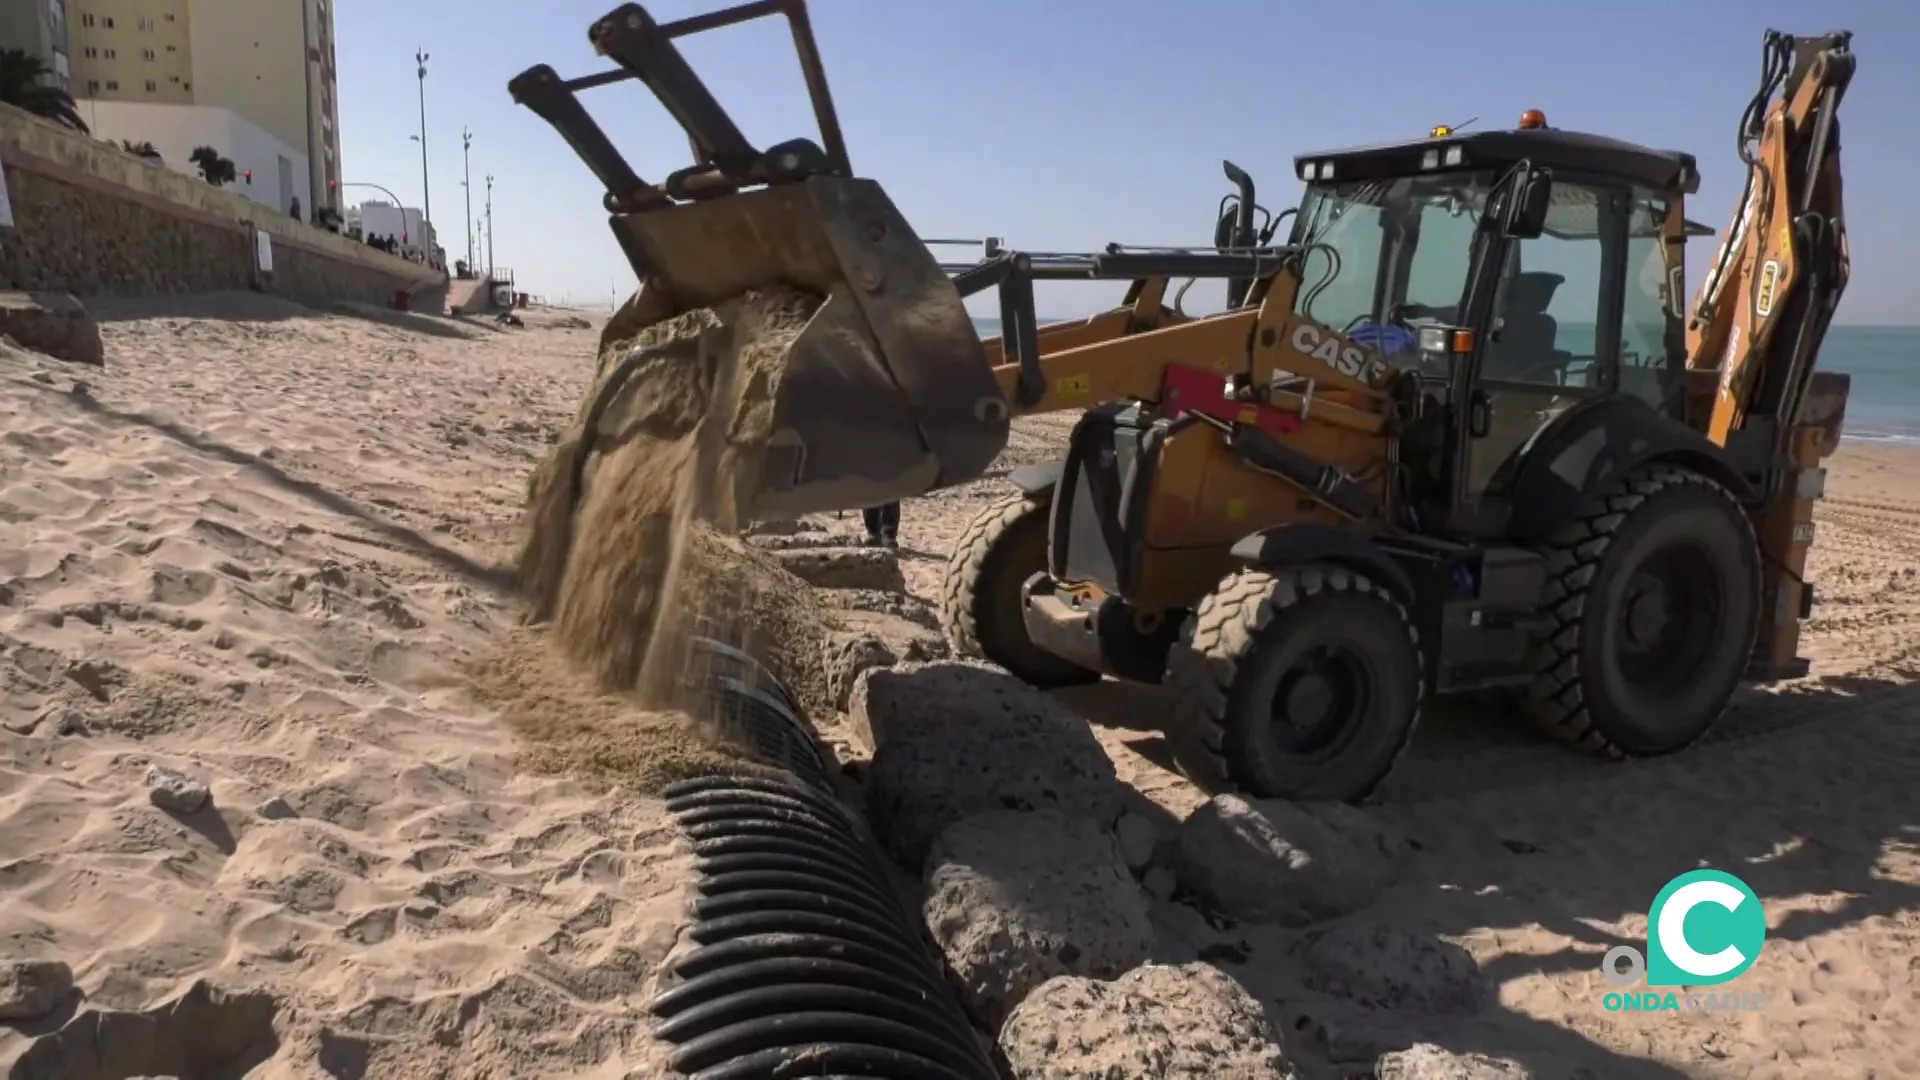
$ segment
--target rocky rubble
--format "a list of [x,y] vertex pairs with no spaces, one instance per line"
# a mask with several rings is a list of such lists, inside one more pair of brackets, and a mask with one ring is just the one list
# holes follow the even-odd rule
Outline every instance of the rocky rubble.
[[1390,926],[1349,923],[1311,931],[1301,938],[1289,957],[1298,967],[1302,983],[1310,989],[1372,1009],[1414,1009],[1447,1017],[1476,1014],[1491,998],[1491,989],[1483,983],[1478,965],[1466,951],[1450,943]]
[[968,1010],[992,1029],[1039,984],[1060,974],[1112,979],[1149,960],[1154,942],[1147,901],[1127,871],[1115,838],[1097,823],[1056,810],[993,812],[966,818],[941,832],[928,859],[924,913],[928,928],[961,985]]
[[1241,921],[1299,927],[1352,913],[1369,905],[1394,880],[1408,854],[1406,842],[1365,812],[1342,804],[1304,804],[1221,795],[1194,813],[1180,826],[1173,863],[1180,885],[1215,911]]
[[920,869],[937,834],[972,815],[998,811],[1058,809],[1108,827],[1119,815],[1121,798],[1112,761],[1080,717],[1042,692],[989,665],[959,661],[943,661],[867,671],[859,679],[852,694],[851,715],[857,737],[874,749],[865,789],[866,811],[876,831],[903,866]]
[[[1443,1022],[1482,1011],[1493,993],[1471,955],[1449,942],[1365,919],[1364,913],[1399,877],[1414,847],[1376,814],[1355,807],[1217,796],[1178,822],[1120,783],[1106,749],[1078,712],[988,663],[948,658],[930,609],[901,590],[894,551],[843,547],[841,538],[803,522],[769,526],[752,540],[817,587],[830,589],[841,626],[826,637],[820,663],[833,705],[845,713],[852,745],[872,755],[857,774],[874,836],[919,888],[904,886],[970,1015],[1018,1080],[1157,1080],[1188,1077],[1304,1080],[1372,1074],[1381,1080],[1527,1080],[1514,1062],[1415,1044],[1402,1018]],[[1247,962],[1282,968],[1244,986],[1231,972]],[[1249,928],[1266,943],[1255,961],[1231,939]],[[1302,1018],[1278,1027],[1269,1008]]]
[[1297,1076],[1259,1002],[1234,980],[1209,964],[1141,966],[1110,982],[1078,977],[1057,977],[1038,988],[1008,1017],[999,1043],[1016,1080],[1087,1080],[1093,1078],[1176,1080],[1293,1080]]
[[884,548],[840,547],[795,547],[767,548],[781,567],[798,578],[818,588],[902,591],[905,584],[896,553]]
[[[1374,1069],[1374,1080],[1531,1080],[1532,1074],[1522,1066],[1512,1061],[1476,1053],[1458,1054],[1430,1044],[1417,1044],[1411,1047],[1382,1055]],[[1582,1069],[1568,1076],[1566,1080],[1598,1080],[1590,1071]]]

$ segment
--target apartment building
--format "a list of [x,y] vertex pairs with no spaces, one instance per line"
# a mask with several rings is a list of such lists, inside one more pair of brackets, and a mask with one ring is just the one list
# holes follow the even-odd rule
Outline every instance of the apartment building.
[[[341,207],[338,184],[341,177],[332,0],[64,0],[71,69],[71,92],[84,103],[89,100],[147,106],[195,106],[195,110],[140,109],[144,125],[166,127],[177,114],[181,123],[205,126],[205,109],[226,109],[296,151],[304,158],[306,207]],[[231,148],[215,147],[231,157]]]
[[66,20],[66,0],[0,0],[0,48],[18,49],[40,58],[54,74],[54,81],[62,90],[71,90],[71,77]]

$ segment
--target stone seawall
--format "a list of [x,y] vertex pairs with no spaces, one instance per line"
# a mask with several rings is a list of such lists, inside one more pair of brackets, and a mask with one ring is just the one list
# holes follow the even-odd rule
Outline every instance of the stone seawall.
[[[413,311],[439,312],[444,308],[448,278],[442,273],[274,213],[268,207],[145,162],[112,146],[67,130],[0,105],[0,149],[15,226],[0,229],[0,288],[94,295],[139,296],[256,289],[313,305],[349,301],[386,305],[398,293],[409,293]],[[272,273],[256,272],[256,232],[270,236]]]

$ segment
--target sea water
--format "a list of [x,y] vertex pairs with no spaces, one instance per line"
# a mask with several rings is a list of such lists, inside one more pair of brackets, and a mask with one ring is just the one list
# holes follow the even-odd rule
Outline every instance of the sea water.
[[[1842,440],[1920,444],[1920,327],[1835,326],[1828,331],[1818,362],[1818,369],[1851,374],[1852,381]],[[1576,350],[1591,339],[1591,329],[1581,336],[1579,327],[1562,327],[1563,336],[1584,337],[1585,341],[1562,341],[1561,347]],[[998,319],[980,318],[974,320],[982,335],[998,335],[1000,328]]]

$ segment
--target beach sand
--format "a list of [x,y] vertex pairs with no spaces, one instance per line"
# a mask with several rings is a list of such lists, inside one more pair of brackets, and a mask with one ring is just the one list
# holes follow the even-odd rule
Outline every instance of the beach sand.
[[[219,1059],[231,1074],[265,1077],[659,1076],[646,1036],[646,980],[670,947],[686,906],[687,860],[653,800],[523,768],[514,732],[471,697],[466,666],[493,653],[520,620],[507,577],[528,472],[570,418],[591,375],[597,333],[568,313],[530,312],[525,332],[373,310],[329,313],[246,296],[101,308],[108,358],[104,372],[0,347],[0,957],[68,964],[77,988],[36,1019],[0,1019],[0,1063],[14,1076],[197,1075]],[[1415,1018],[1303,992],[1257,928],[1210,929],[1165,913],[1169,936],[1229,949],[1220,962],[1330,1058],[1360,1058],[1420,1039],[1520,1060],[1540,1076],[1890,1077],[1920,1072],[1919,952],[1920,692],[1910,684],[1920,647],[1920,453],[1851,444],[1834,459],[1811,571],[1820,601],[1803,646],[1818,677],[1781,689],[1745,692],[1712,740],[1659,762],[1595,763],[1469,706],[1441,708],[1381,795],[1382,809],[1421,844],[1417,866],[1367,915],[1465,951],[1497,987],[1497,1003],[1477,1016]],[[1644,944],[1646,906],[1666,878],[1707,863],[1744,876],[1767,902],[1773,933],[1759,963],[1736,984],[1766,1008],[1734,1015],[1628,1015],[1604,1009],[1598,957],[1614,943]],[[1163,766],[1152,689],[1107,685],[1073,693],[1127,780],[1172,819],[1201,798]],[[951,542],[998,489],[990,479],[906,505],[903,562],[911,592],[932,599]],[[1052,456],[1071,424],[1060,417],[1023,421],[1010,460]],[[206,805],[178,813],[155,804],[156,767],[208,785]]]

